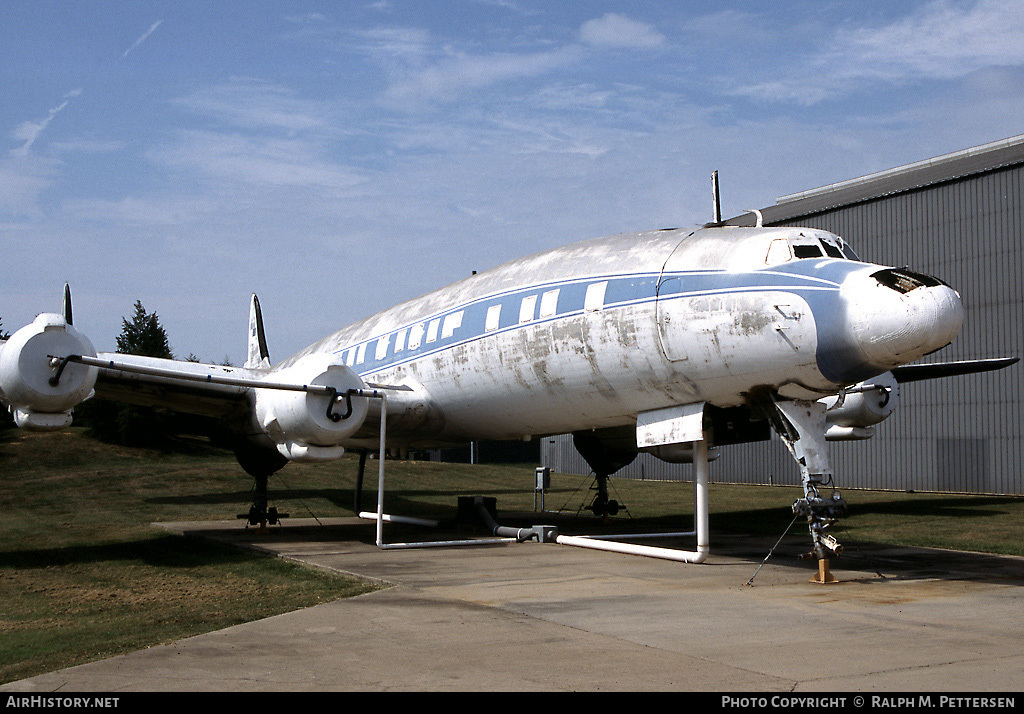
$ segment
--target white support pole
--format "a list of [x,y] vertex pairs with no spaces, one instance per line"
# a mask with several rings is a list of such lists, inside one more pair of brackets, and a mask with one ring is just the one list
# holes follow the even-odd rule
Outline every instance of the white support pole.
[[361,512],[358,517],[365,518],[371,518],[376,520],[376,545],[382,549],[420,548],[448,546],[496,544],[501,543],[517,542],[515,538],[481,539],[386,544],[383,540],[383,523],[387,521],[431,526],[436,527],[439,522],[423,519],[384,514],[384,480],[386,436],[387,398],[383,391],[372,395],[381,398],[381,414],[379,451],[378,500],[376,513]]
[[[436,527],[441,523],[436,520],[386,514],[382,514],[381,519],[385,522],[403,523],[427,527]],[[377,520],[379,514],[372,512],[365,511],[358,514],[360,518],[368,520]]]
[[379,465],[378,488],[378,500],[376,517],[376,542],[378,546],[383,546],[384,498],[384,472],[386,453],[386,430],[387,398],[385,394],[381,393],[381,412],[379,453],[378,457]]
[[659,535],[696,535],[697,547],[696,551],[689,551],[616,542],[590,536],[557,536],[555,542],[560,544],[657,558],[689,563],[703,563],[710,553],[709,538],[709,492],[710,472],[706,434],[704,439],[694,442],[695,490],[695,531],[683,534],[644,534],[648,537]]
[[632,533],[592,535],[579,536],[579,537],[597,540],[639,540],[655,538],[692,537],[697,535],[697,531],[674,532],[640,533]]
[[709,494],[710,472],[708,442],[704,432],[704,438],[694,443],[695,490],[696,494],[695,527],[697,534],[697,553],[700,559],[694,562],[703,562],[710,550],[709,539]]
[[702,563],[708,554],[674,549],[600,540],[586,537],[558,535],[555,542],[560,544],[615,552],[632,555],[638,555],[682,562],[693,563]]

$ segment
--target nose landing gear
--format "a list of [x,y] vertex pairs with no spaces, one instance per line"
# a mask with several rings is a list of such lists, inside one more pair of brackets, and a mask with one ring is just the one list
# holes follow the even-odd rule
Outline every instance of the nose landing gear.
[[819,402],[793,401],[773,401],[772,425],[787,446],[800,468],[804,496],[792,505],[794,516],[806,518],[812,542],[812,551],[805,556],[818,559],[818,572],[811,582],[825,584],[839,582],[829,571],[829,560],[842,552],[842,547],[832,535],[824,532],[839,519],[847,514],[847,504],[836,489],[827,497],[821,496],[821,490],[833,485],[833,475],[828,456],[825,435],[825,405]]

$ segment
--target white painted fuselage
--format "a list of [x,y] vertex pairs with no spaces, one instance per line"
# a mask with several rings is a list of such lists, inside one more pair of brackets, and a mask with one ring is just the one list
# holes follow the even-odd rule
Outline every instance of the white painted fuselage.
[[[276,366],[283,370],[311,354],[324,354],[349,366],[367,382],[408,385],[414,391],[395,395],[389,402],[388,442],[415,447],[488,439],[514,439],[631,424],[644,412],[700,402],[725,407],[743,404],[753,390],[764,387],[785,398],[815,400],[947,345],[958,331],[964,315],[956,292],[924,275],[912,289],[894,288],[873,277],[886,267],[861,262],[838,236],[810,229],[713,227],[695,231],[665,230],[586,241],[505,264],[351,325]],[[372,446],[377,431],[371,415],[360,431],[342,443],[349,446]]]

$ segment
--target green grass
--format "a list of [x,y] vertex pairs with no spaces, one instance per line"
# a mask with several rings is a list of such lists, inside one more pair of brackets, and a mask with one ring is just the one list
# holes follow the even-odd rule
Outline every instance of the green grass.
[[[367,591],[378,586],[291,565],[273,558],[168,534],[151,526],[155,521],[224,520],[249,510],[252,483],[228,453],[200,445],[175,453],[116,447],[96,442],[75,429],[53,435],[0,431],[0,597],[0,681],[9,681]],[[1024,555],[1024,498],[858,491],[847,491],[852,515],[836,526],[835,535],[842,543],[885,543]],[[514,512],[524,512],[525,525],[534,525],[534,465],[504,466],[388,461],[385,511],[407,515],[454,516],[459,495],[496,496],[502,522],[513,526]],[[357,459],[348,455],[335,462],[317,465],[292,464],[271,478],[271,502],[293,517],[351,516]],[[711,485],[711,532],[779,537],[793,519],[789,506],[801,495],[798,488]],[[612,495],[629,508],[606,525],[587,519],[580,524],[591,534],[601,529],[662,531],[690,527],[693,507],[693,484],[612,480]],[[575,512],[591,500],[590,477],[554,474],[544,503],[548,509]],[[368,462],[363,509],[375,510],[377,461]],[[806,529],[796,523],[790,538],[806,538]]]
[[377,586],[295,566],[276,559],[192,539],[169,535],[150,526],[151,521],[226,518],[249,509],[250,483],[229,454],[206,448],[193,453],[165,453],[108,446],[86,438],[76,429],[48,436],[8,430],[0,447],[0,503],[5,517],[0,522],[0,667],[0,681],[9,681],[372,590]]

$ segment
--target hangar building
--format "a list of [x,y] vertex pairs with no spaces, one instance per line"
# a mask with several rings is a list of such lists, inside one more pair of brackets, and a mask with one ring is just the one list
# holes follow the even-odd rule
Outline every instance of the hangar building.
[[[1024,135],[782,198],[762,211],[764,226],[807,226],[840,234],[865,261],[912,269],[939,277],[961,293],[966,313],[963,329],[953,344],[921,361],[930,362],[1021,356],[1024,351]],[[1024,494],[1022,432],[1024,409],[1024,362],[999,371],[902,384],[896,413],[877,427],[874,438],[858,442],[831,442],[831,455],[838,487],[999,494]],[[782,442],[773,436],[773,441],[724,447],[711,469],[713,482],[799,484],[799,471]],[[567,435],[542,440],[541,463],[556,472],[586,474],[590,471]],[[691,480],[693,466],[668,464],[643,454],[616,476],[657,480]],[[755,225],[753,213],[728,220],[731,225]]]

